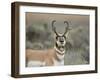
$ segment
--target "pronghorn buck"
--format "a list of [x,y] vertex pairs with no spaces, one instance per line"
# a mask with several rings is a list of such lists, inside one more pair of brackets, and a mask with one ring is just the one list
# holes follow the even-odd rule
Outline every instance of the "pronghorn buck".
[[53,20],[52,23],[52,29],[55,34],[54,38],[55,36],[54,42],[55,40],[55,45],[53,49],[42,50],[38,50],[26,49],[26,65],[27,67],[42,66],[57,66],[64,65],[64,57],[65,51],[66,37],[68,36],[69,30],[69,25],[67,21],[63,21],[65,22],[63,23],[67,25],[63,34],[59,33],[57,33],[56,28],[54,25],[54,24],[56,21],[57,20]]

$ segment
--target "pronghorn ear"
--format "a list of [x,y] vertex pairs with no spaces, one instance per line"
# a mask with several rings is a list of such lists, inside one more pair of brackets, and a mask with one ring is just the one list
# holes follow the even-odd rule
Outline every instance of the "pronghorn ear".
[[57,36],[57,34],[54,34],[54,38],[58,37]]
[[62,34],[65,35],[66,39],[68,37],[70,32],[72,29],[73,28],[69,27],[68,32],[66,34]]
[[59,35],[53,34],[53,39],[56,40],[57,40],[57,36]]
[[63,36],[67,38],[69,35],[69,31]]

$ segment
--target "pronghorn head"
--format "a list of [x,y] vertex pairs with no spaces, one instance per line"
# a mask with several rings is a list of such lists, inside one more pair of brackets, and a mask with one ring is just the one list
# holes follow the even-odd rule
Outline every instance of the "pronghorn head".
[[[56,28],[54,25],[54,24],[56,21],[57,20],[53,20],[52,23],[52,29],[56,35],[55,38],[56,46],[60,51],[64,51],[65,46],[66,42],[66,38],[68,34],[69,28],[69,23],[67,21],[63,21],[65,22],[63,23],[68,25],[65,27],[65,29],[64,33],[60,34],[62,33],[57,33]],[[67,34],[67,35],[66,36],[66,34]]]

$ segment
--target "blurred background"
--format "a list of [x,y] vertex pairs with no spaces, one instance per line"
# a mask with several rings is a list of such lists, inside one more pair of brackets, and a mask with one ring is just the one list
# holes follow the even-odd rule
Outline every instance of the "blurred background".
[[56,29],[58,33],[64,33],[66,25],[65,26],[64,21],[68,21],[71,28],[70,32],[67,38],[66,49],[65,57],[64,60],[64,64],[67,65],[72,65],[85,64],[89,64],[89,15],[83,15],[67,14],[58,14],[40,13],[36,13],[26,12],[26,49],[31,49],[36,50],[34,49],[40,50],[49,49],[54,47],[54,32],[52,30],[51,22],[54,20],[56,20],[55,27],[56,25]]

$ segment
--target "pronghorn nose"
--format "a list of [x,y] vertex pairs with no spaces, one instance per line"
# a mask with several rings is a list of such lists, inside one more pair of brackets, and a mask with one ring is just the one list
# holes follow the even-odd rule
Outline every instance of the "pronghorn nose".
[[65,41],[61,40],[59,41],[63,43]]

